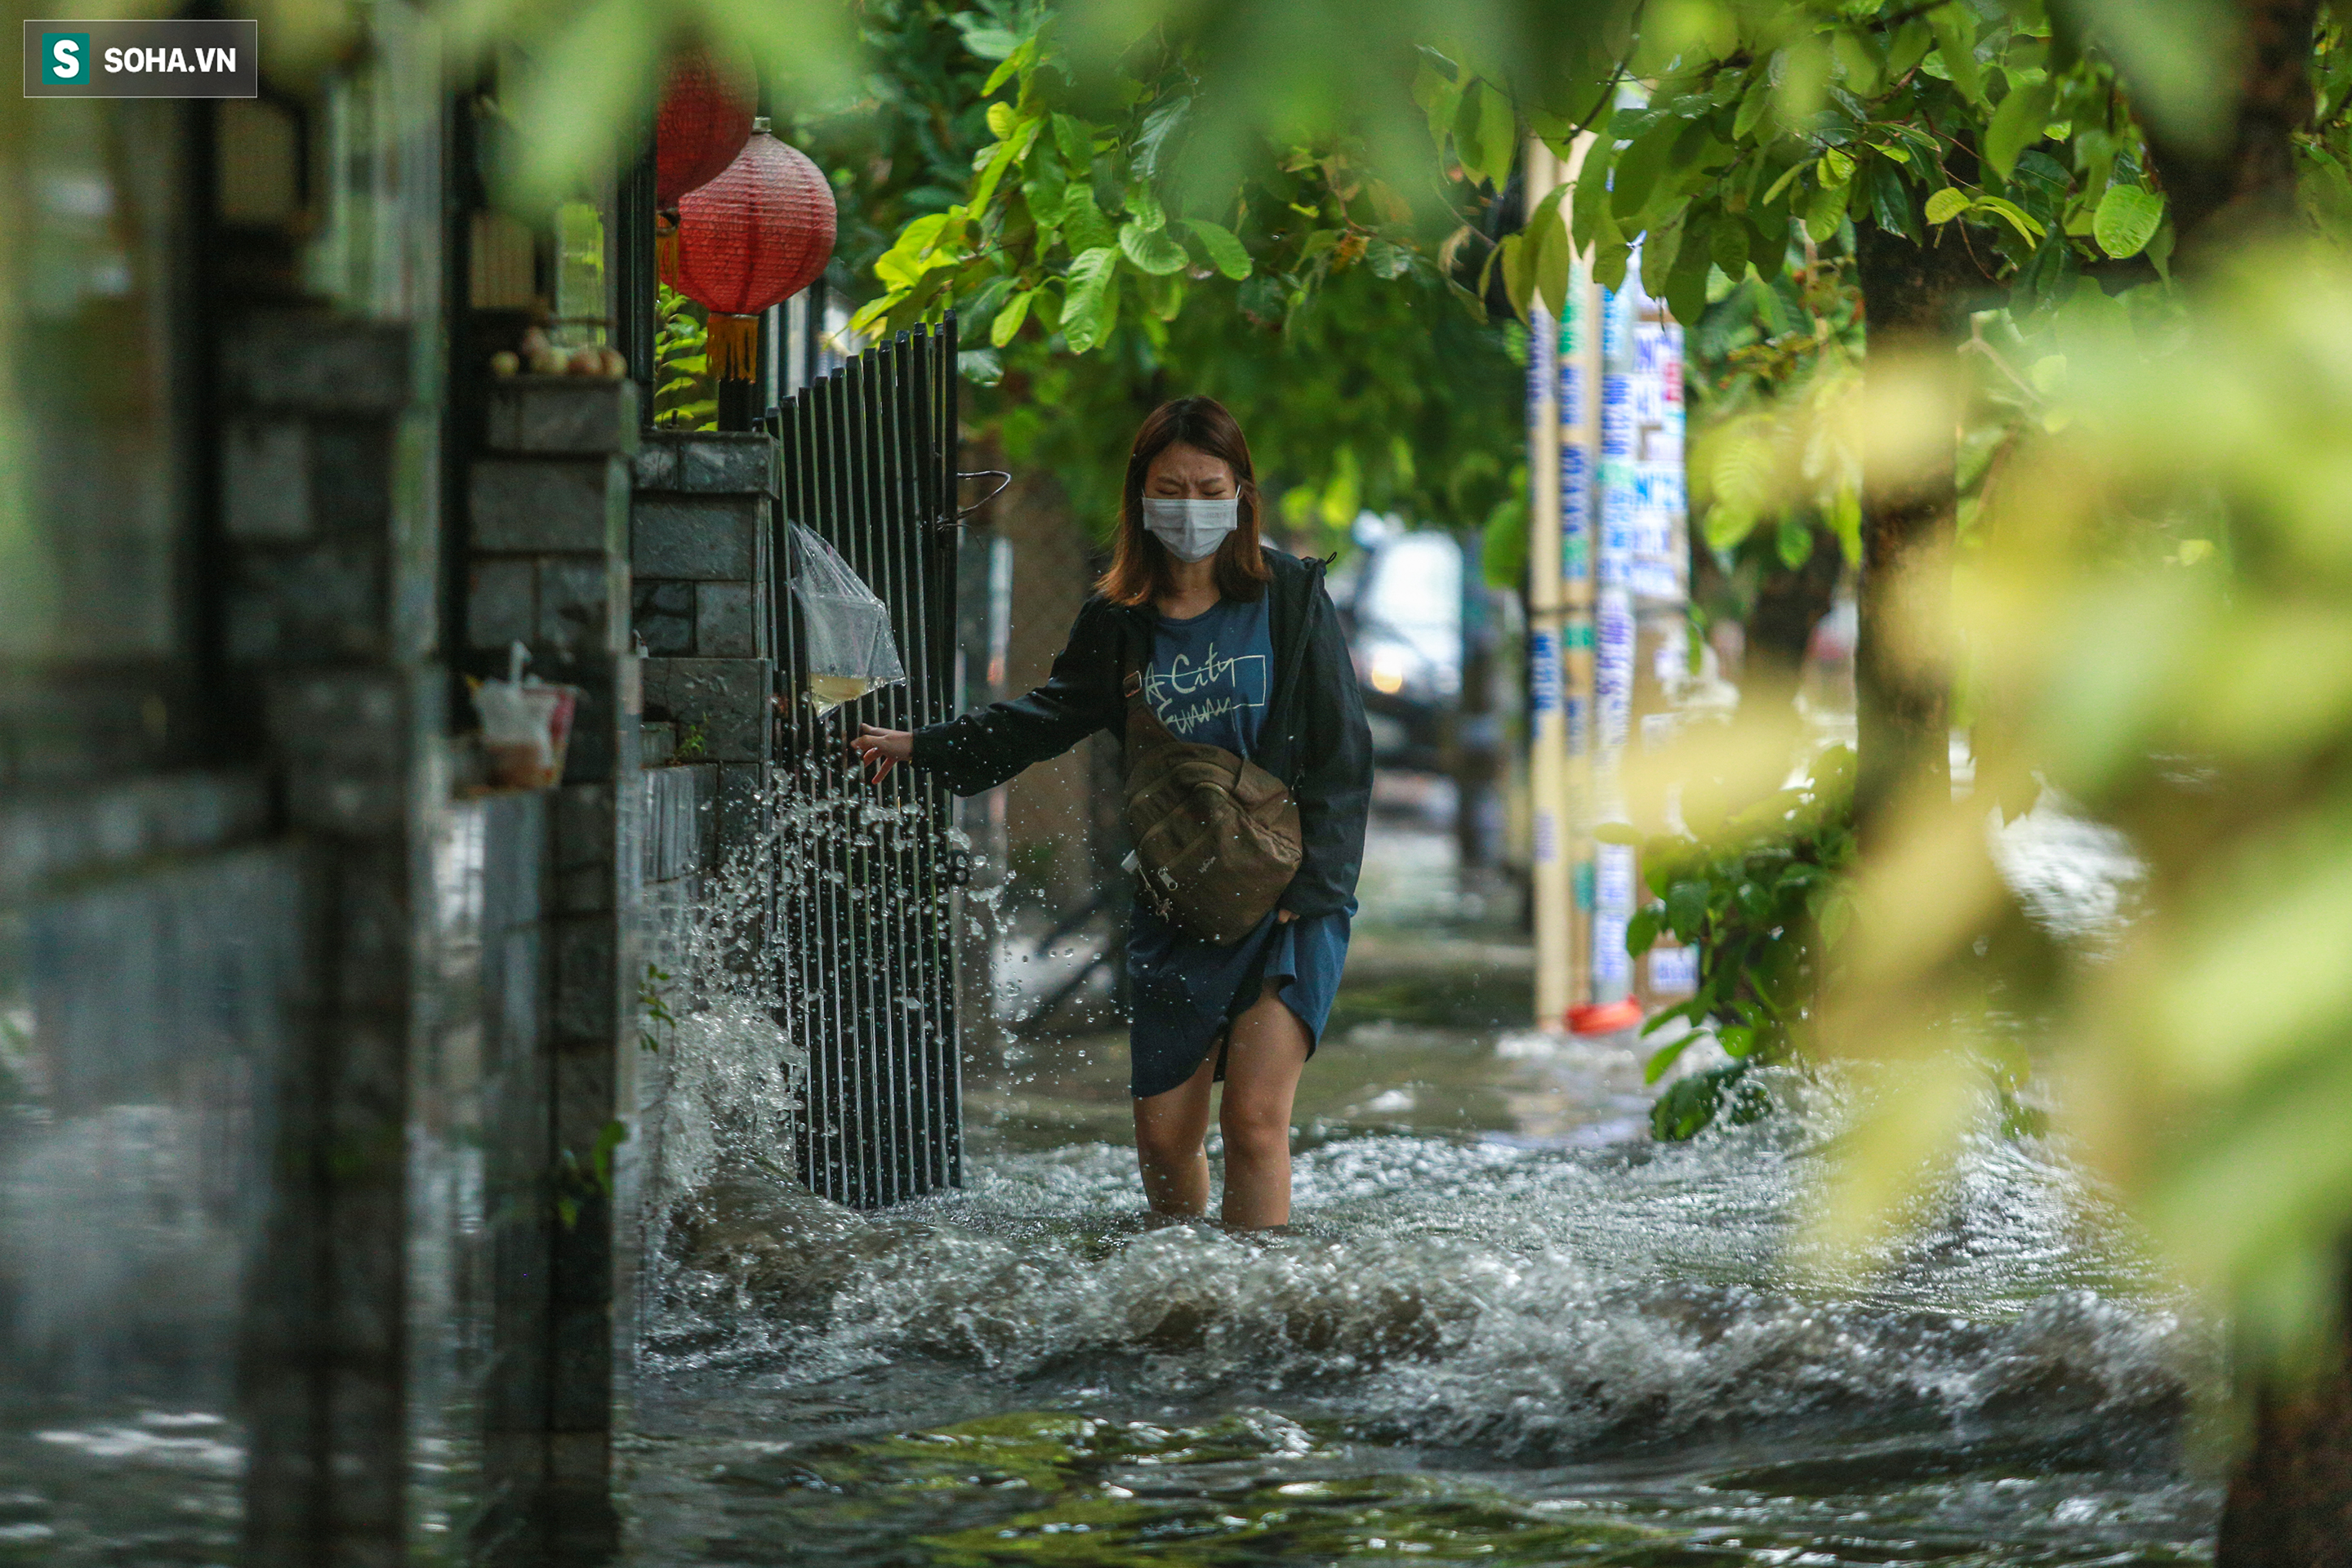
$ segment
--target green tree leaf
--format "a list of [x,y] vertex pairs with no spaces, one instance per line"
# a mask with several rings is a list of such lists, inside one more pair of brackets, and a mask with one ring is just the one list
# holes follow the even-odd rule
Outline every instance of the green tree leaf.
[[1534,263],[1535,256],[1530,236],[1523,232],[1505,237],[1497,247],[1496,258],[1502,273],[1506,295],[1522,320],[1531,320],[1533,314]]
[[1989,195],[1979,198],[1974,205],[1978,209],[1993,213],[2006,220],[2030,244],[2038,243],[2046,232],[2043,226],[2014,203],[2001,197]]
[[1974,55],[1974,38],[1977,27],[1976,14],[1960,0],[1952,0],[1927,12],[1926,19],[1936,41],[1935,58],[1943,66],[1943,74],[1969,102],[1981,110],[1986,102],[1980,70]]
[[1926,218],[1930,224],[1938,225],[1948,222],[1969,209],[1972,199],[1965,193],[1956,188],[1948,186],[1932,194],[1927,199],[1925,208]]
[[1073,353],[1085,353],[1105,340],[1116,320],[1115,279],[1119,253],[1113,246],[1104,245],[1087,248],[1072,261],[1068,274],[1067,290],[1062,314],[1062,331]]
[[2054,84],[2046,79],[2015,86],[1996,110],[1985,134],[1983,148],[1986,162],[2005,179],[2012,176],[2020,153],[2041,138],[2049,123],[2055,93]]
[[1093,156],[1093,132],[1085,123],[1066,113],[1057,112],[1052,115],[1052,126],[1055,143],[1066,163],[1074,173],[1081,173],[1091,166]]
[[1024,290],[1013,296],[996,316],[990,328],[990,341],[994,347],[1003,348],[1011,342],[1025,321],[1034,294],[1034,290]]
[[1685,127],[1683,121],[1671,116],[1662,116],[1659,121],[1643,132],[1620,153],[1612,182],[1609,205],[1613,215],[1621,220],[1633,218],[1643,210],[1666,167],[1669,153]]
[[1230,230],[1210,220],[1195,218],[1186,221],[1190,230],[1202,246],[1212,265],[1226,278],[1238,281],[1251,277],[1252,261],[1242,241]]
[[1146,228],[1139,220],[1131,220],[1120,227],[1118,236],[1118,247],[1137,268],[1147,274],[1163,276],[1181,271],[1189,265],[1189,258],[1181,245],[1163,228]]
[[1816,191],[1806,202],[1803,219],[1807,236],[1818,245],[1825,243],[1838,232],[1847,213],[1852,189],[1849,184]]
[[2163,221],[2166,203],[2162,195],[2137,185],[2113,184],[2102,195],[2093,220],[2094,241],[2110,257],[2118,259],[2135,256],[2147,247]]
[[1465,108],[1475,106],[1474,146],[1475,164],[1465,160],[1465,167],[1475,176],[1487,180],[1498,192],[1506,184],[1515,160],[1517,128],[1513,104],[1508,97],[1482,79],[1473,93],[1465,96]]
[[1102,214],[1091,188],[1080,183],[1074,183],[1068,187],[1061,216],[1061,224],[1068,249],[1075,254],[1111,246],[1117,241],[1110,221]]
[[1638,957],[1648,952],[1659,934],[1660,912],[1655,905],[1644,908],[1633,915],[1628,922],[1624,940],[1625,949],[1629,955]]
[[1424,53],[1424,58],[1418,63],[1411,92],[1415,105],[1423,110],[1432,142],[1442,151],[1454,123],[1464,89],[1462,81],[1447,75]]
[[1768,75],[1757,72],[1748,86],[1734,117],[1733,136],[1736,142],[1746,143],[1773,104],[1775,94]]
[[1133,167],[1137,175],[1147,181],[1157,176],[1160,162],[1169,142],[1188,114],[1192,101],[1189,97],[1177,97],[1159,105],[1147,115],[1133,150]]
[[1563,184],[1547,194],[1529,218],[1527,231],[1533,248],[1532,278],[1535,293],[1558,321],[1565,318],[1573,247],[1560,207],[1570,188]]

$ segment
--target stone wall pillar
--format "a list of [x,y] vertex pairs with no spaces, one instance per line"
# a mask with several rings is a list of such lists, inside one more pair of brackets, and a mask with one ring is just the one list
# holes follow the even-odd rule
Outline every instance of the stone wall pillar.
[[773,754],[774,625],[771,553],[774,444],[766,435],[652,431],[637,455],[633,551],[635,626],[646,647],[645,695],[646,719],[674,725],[677,761],[719,763],[720,864],[759,841]]
[[468,474],[470,528],[466,662],[483,673],[502,672],[512,641],[530,648],[532,672],[581,689],[568,765],[549,813],[544,945],[550,991],[541,1072],[505,1089],[492,1179],[496,1220],[494,1364],[485,1396],[487,1481],[495,1503],[478,1544],[491,1561],[593,1562],[614,1550],[618,1528],[609,1498],[616,1304],[634,1301],[634,1245],[617,1245],[615,1187],[626,1187],[636,1095],[639,852],[633,839],[638,767],[638,664],[629,646],[628,462],[639,432],[634,385],[626,381],[523,377],[498,383],[488,392],[484,451]]
[[415,960],[426,895],[425,826],[436,804],[444,675],[432,659],[431,590],[436,535],[431,413],[414,406],[411,328],[292,311],[253,314],[224,329],[222,387],[226,405],[223,477],[231,705],[281,786],[281,809],[308,885],[297,1043],[278,1105],[272,1215],[247,1326],[244,1404],[251,1427],[247,1556],[272,1563],[394,1563],[405,1555],[406,1183],[404,1144],[410,1048],[423,982]]

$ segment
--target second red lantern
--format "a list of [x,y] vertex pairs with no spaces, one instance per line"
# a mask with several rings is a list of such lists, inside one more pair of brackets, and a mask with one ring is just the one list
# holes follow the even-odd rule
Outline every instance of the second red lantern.
[[681,199],[677,288],[708,309],[710,374],[720,379],[749,380],[756,370],[757,315],[803,289],[822,272],[832,256],[838,217],[830,183],[807,157],[768,133],[766,121],[759,121],[744,149],[725,172]]
[[656,206],[661,211],[675,211],[682,196],[724,172],[740,152],[751,132],[757,93],[757,79],[746,62],[697,50],[677,57],[669,67],[657,110],[656,125]]

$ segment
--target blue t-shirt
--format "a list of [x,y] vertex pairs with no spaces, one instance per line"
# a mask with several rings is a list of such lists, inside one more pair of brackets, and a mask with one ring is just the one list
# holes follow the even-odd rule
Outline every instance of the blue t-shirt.
[[1161,721],[1178,740],[1216,746],[1244,757],[1253,755],[1271,693],[1273,664],[1268,595],[1254,601],[1222,600],[1200,615],[1185,619],[1159,616],[1152,657],[1145,674],[1144,695]]
[[[1131,1093],[1145,1098],[1179,1087],[1193,1073],[1231,1020],[1255,1002],[1269,982],[1307,1031],[1310,1055],[1327,1025],[1344,963],[1354,907],[1286,924],[1270,912],[1255,931],[1234,946],[1221,948],[1188,936],[1139,900],[1131,921],[1128,954],[1136,1001],[1130,1022]],[[1188,620],[1160,616],[1143,690],[1155,713],[1178,740],[1217,746],[1246,758],[1253,754],[1266,716],[1274,665],[1268,597],[1251,602],[1224,599]]]

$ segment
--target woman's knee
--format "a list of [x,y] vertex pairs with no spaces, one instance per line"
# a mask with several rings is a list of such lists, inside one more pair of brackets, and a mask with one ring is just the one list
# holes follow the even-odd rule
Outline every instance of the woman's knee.
[[1173,1169],[1202,1156],[1203,1150],[1203,1134],[1192,1127],[1171,1123],[1138,1124],[1137,1142],[1139,1154],[1147,1162],[1156,1166]]
[[1287,1155],[1290,1131],[1286,1107],[1238,1100],[1229,1092],[1220,1112],[1220,1127],[1228,1151],[1240,1150],[1251,1155]]

